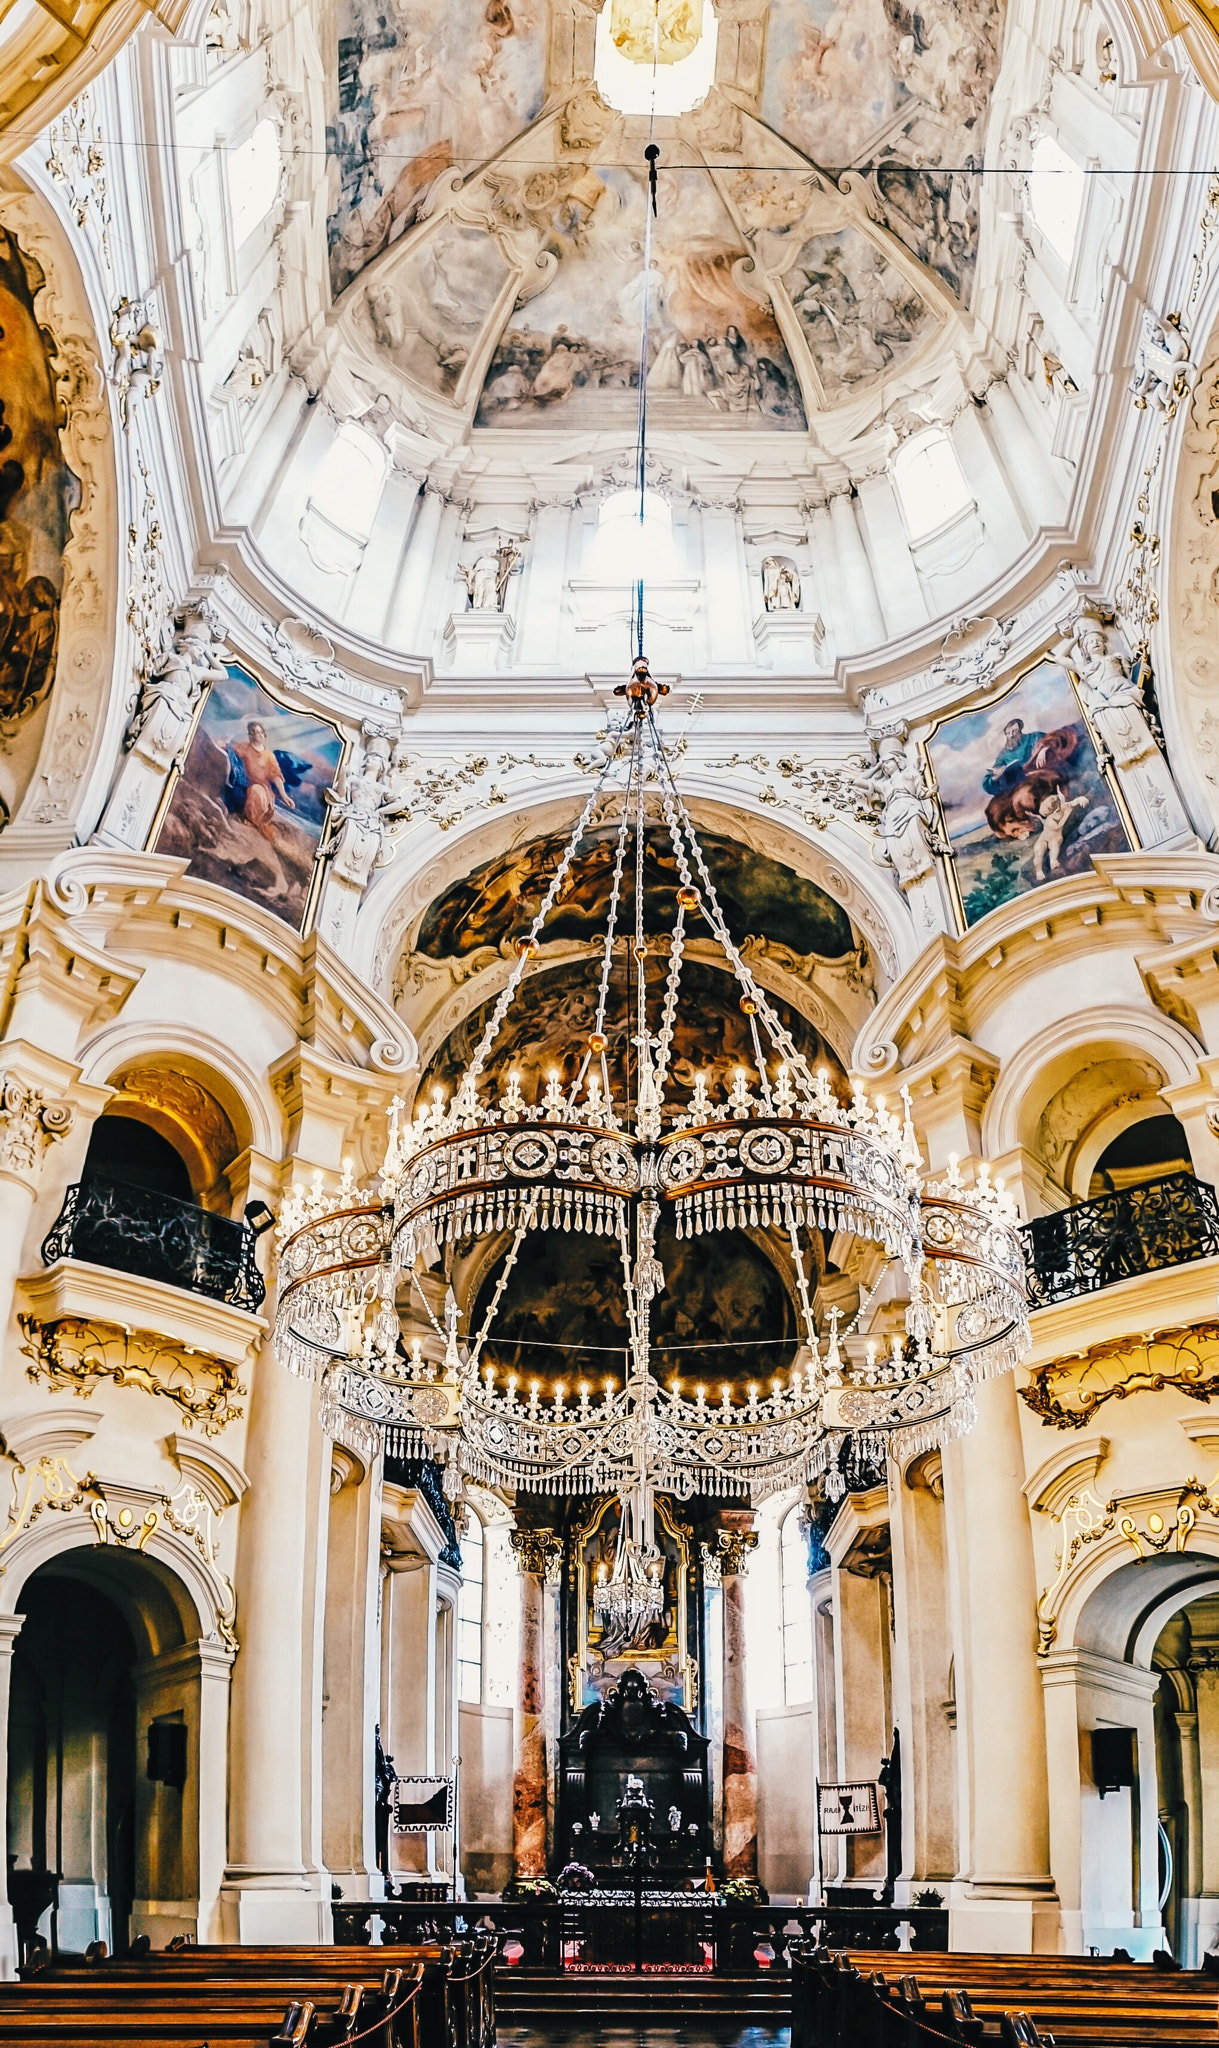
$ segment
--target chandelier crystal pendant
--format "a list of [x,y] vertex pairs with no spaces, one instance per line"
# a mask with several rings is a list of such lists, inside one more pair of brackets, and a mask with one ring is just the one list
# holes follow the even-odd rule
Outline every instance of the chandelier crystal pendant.
[[[869,1456],[899,1443],[912,1455],[970,1427],[977,1381],[1016,1363],[1031,1341],[1016,1206],[983,1169],[969,1187],[956,1172],[925,1182],[905,1090],[899,1113],[859,1089],[844,1103],[824,1068],[814,1073],[735,945],[654,715],[660,685],[640,655],[625,686],[626,716],[453,1096],[396,1104],[376,1189],[315,1187],[286,1203],[281,1220],[276,1346],[284,1364],[321,1382],[321,1421],[334,1436],[370,1451],[387,1431],[391,1449],[440,1460],[451,1495],[467,1480],[550,1495],[620,1495],[623,1511],[614,1574],[593,1596],[604,1619],[638,1633],[664,1596],[652,1514],[656,1494],[724,1496],[751,1503],[819,1475],[851,1434],[870,1440]],[[659,1385],[651,1352],[651,1306],[666,1280],[656,1247],[664,1216],[680,1236],[713,1241],[726,1231],[764,1232],[789,1263],[803,1327],[794,1363],[764,1386]],[[521,1383],[485,1358],[506,1284],[531,1233],[556,1231],[603,1238],[618,1246],[628,1337],[624,1380]],[[593,1028],[575,1052],[572,1086],[553,1075],[533,1102],[510,1072],[496,1094],[483,1083],[488,1063],[593,820],[615,819],[618,826]],[[687,1092],[675,1087],[671,1064],[688,933],[696,918],[721,949],[748,1024],[754,1059],[717,1098],[702,1075]],[[905,1317],[883,1350],[832,1311],[818,1328],[809,1274],[814,1233],[858,1239],[904,1277]],[[446,1285],[453,1258],[480,1242],[503,1250],[487,1309],[463,1334],[451,1287],[443,1327],[427,1299]],[[679,883],[668,933],[644,935],[644,859],[646,830],[667,835]],[[627,971],[633,1053],[625,1076],[610,1072],[610,998]],[[440,1337],[430,1361],[402,1345],[402,1316],[417,1295]],[[631,928],[619,922],[629,864],[634,883]],[[659,998],[645,971],[650,959],[664,966]]]

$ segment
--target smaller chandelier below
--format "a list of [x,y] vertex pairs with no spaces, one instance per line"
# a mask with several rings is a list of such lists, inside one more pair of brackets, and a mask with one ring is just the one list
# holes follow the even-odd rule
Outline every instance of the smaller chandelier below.
[[662,1619],[664,1610],[664,1561],[660,1552],[627,1539],[619,1543],[612,1574],[603,1563],[599,1567],[593,1590],[593,1619],[620,1650],[636,1645],[648,1627]]

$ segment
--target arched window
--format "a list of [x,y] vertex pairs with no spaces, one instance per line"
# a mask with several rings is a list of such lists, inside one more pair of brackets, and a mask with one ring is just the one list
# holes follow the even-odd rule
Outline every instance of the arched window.
[[649,580],[665,580],[675,573],[671,506],[657,493],[646,489],[643,495],[643,517],[641,522],[639,492],[633,489],[613,492],[601,503],[598,516],[598,529],[593,546],[594,574],[608,582],[635,583],[642,576]]
[[264,118],[256,126],[249,137],[234,149],[228,160],[228,179],[234,246],[239,249],[271,211],[278,195],[282,165],[278,131],[271,118]]
[[904,443],[893,460],[893,478],[911,542],[919,541],[971,508],[974,502],[953,446],[944,430],[935,428]]
[[301,527],[302,538],[316,566],[329,573],[350,574],[357,568],[378,512],[390,459],[383,443],[353,419],[343,423],[320,465]]
[[782,1524],[780,1545],[782,1609],[782,1639],[785,1701],[788,1706],[810,1701],[813,1696],[813,1650],[811,1616],[808,1588],[808,1538],[802,1523],[802,1509],[798,1504],[788,1512]]
[[1083,199],[1085,174],[1082,166],[1050,134],[1041,134],[1032,146],[1028,178],[1028,198],[1031,214],[1044,239],[1064,263],[1069,263],[1074,252]]
[[482,1703],[482,1638],[484,1607],[484,1537],[482,1523],[474,1510],[467,1510],[466,1530],[460,1541],[462,1561],[462,1582],[458,1599],[457,1655],[458,1665],[458,1699],[465,1702]]

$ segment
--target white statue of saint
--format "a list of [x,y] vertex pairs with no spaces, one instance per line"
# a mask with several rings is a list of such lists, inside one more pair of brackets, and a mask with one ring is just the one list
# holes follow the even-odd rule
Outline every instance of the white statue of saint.
[[767,613],[798,610],[801,604],[801,582],[795,562],[787,556],[772,555],[765,558],[762,564],[763,601]]
[[871,739],[871,760],[860,761],[852,776],[852,788],[865,816],[871,816],[875,831],[874,858],[892,865],[899,883],[907,888],[932,870],[934,854],[940,850],[934,799],[915,748],[904,724]]
[[167,770],[178,761],[191,729],[193,719],[206,687],[226,679],[225,651],[213,620],[198,606],[178,615],[171,649],[155,664],[145,681],[124,742],[125,750],[136,750],[154,766]]
[[494,551],[489,550],[478,556],[471,565],[461,567],[459,571],[468,593],[470,609],[479,612],[503,611],[508,580],[523,560],[523,550],[512,540],[498,544]]
[[1145,715],[1141,689],[1128,661],[1118,649],[1115,632],[1096,611],[1084,611],[1076,622],[1073,638],[1066,643],[1066,655],[1076,672],[1083,701],[1093,726],[1118,767],[1131,766],[1155,749],[1155,742]]
[[375,730],[368,733],[362,750],[353,760],[335,787],[325,793],[338,827],[329,851],[334,875],[362,891],[366,887],[384,848],[386,823],[385,812],[389,798],[390,746],[388,736]]

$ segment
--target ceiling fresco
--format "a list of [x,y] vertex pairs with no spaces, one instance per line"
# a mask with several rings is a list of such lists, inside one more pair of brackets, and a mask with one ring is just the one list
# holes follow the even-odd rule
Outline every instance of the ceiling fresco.
[[[637,407],[647,196],[646,181],[635,171],[606,169],[586,173],[580,190],[556,204],[543,245],[559,256],[557,275],[544,293],[513,314],[492,358],[476,417],[476,424],[536,423],[540,418],[573,427],[633,423]],[[799,381],[771,309],[744,294],[733,267],[750,253],[711,180],[694,165],[660,175],[649,293],[650,348],[647,381],[650,415],[656,424],[804,427]]]
[[[713,1395],[722,1381],[768,1378],[789,1366],[797,1348],[796,1320],[790,1298],[775,1264],[742,1232],[726,1232],[717,1237],[714,1258],[701,1240],[678,1241],[662,1223],[657,1248],[666,1278],[651,1310],[653,1372],[665,1384],[676,1374],[688,1383],[706,1382]],[[622,1379],[628,1337],[620,1253],[611,1240],[538,1232],[510,1275],[483,1356],[485,1362],[530,1378],[603,1381],[606,1376]],[[477,1332],[499,1275],[498,1264],[484,1277],[470,1325]]]
[[[738,946],[752,935],[786,947],[801,958],[841,959],[859,945],[848,916],[824,890],[789,867],[728,838],[704,830],[698,839],[729,930]],[[482,949],[504,950],[529,930],[571,837],[566,832],[534,840],[496,857],[444,891],[424,913],[413,951],[433,961],[466,960]],[[603,934],[608,919],[618,826],[610,822],[589,832],[542,933],[543,943],[560,939],[595,941]],[[676,914],[677,869],[668,833],[651,827],[645,834],[644,923],[649,935],[671,930]],[[634,928],[634,876],[624,875],[618,928]],[[711,936],[700,914],[696,912],[686,923],[690,937]]]
[[[598,981],[597,961],[584,959],[529,974],[519,991],[483,1070],[487,1092],[499,1093],[515,1071],[528,1101],[541,1095],[551,1074],[559,1074],[566,1089],[574,1084],[596,1016]],[[686,958],[682,973],[683,1000],[679,1008],[669,1069],[675,1109],[691,1091],[700,1072],[714,1095],[730,1091],[738,1068],[756,1073],[749,1022],[741,1012],[739,986],[732,975],[711,964]],[[628,985],[622,952],[611,982],[605,1027],[611,1085],[619,1098],[628,1092],[634,1067],[634,980]],[[489,996],[450,1035],[427,1068],[420,1083],[420,1095],[426,1100],[437,1083],[451,1093],[473,1056],[496,1000]],[[834,1053],[806,1018],[772,996],[773,1007],[799,1049],[814,1067],[825,1065],[846,1090],[842,1067]],[[650,1029],[659,1018],[668,955],[657,954],[647,965]]]
[[469,171],[497,153],[538,114],[545,96],[547,0],[374,0],[339,0],[337,111],[327,133],[332,199],[329,227],[332,287],[337,297],[354,275],[413,224],[420,198],[440,173],[454,167]]
[[[978,239],[977,188],[1003,26],[1000,1],[737,0],[717,13],[716,80],[702,104],[665,121],[650,283],[651,334],[645,374],[654,418],[679,429],[803,431],[812,412],[848,403],[914,358],[971,293]],[[330,265],[335,300],[352,292],[352,321],[364,345],[482,428],[599,427],[630,423],[637,399],[646,187],[642,172],[648,121],[610,107],[593,82],[595,15],[567,0],[338,0],[337,74],[328,129]],[[696,10],[683,5],[664,16],[675,57],[697,33]],[[616,39],[630,54],[629,7]]]

